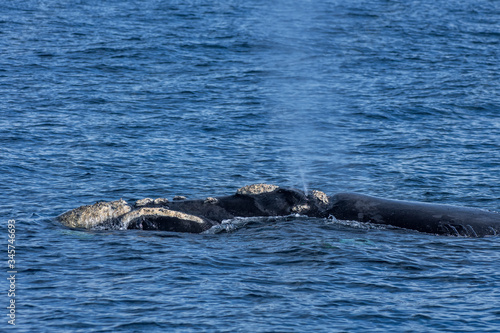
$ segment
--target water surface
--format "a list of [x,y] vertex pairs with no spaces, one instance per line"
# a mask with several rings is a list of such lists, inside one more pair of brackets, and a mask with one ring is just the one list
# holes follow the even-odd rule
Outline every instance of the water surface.
[[193,198],[231,194],[242,185],[263,182],[332,193],[353,191],[390,198],[462,205],[500,210],[500,89],[500,4],[496,1],[311,1],[291,3],[287,1],[96,1],[5,1],[0,4],[0,178],[0,214],[6,240],[8,218],[17,220],[17,330],[26,332],[41,331],[101,332],[184,331],[240,332],[500,331],[499,238],[472,239],[435,236],[402,230],[317,219],[297,218],[255,221],[230,232],[197,235],[133,231],[84,232],[65,229],[51,218],[81,205],[106,200],[185,196]]

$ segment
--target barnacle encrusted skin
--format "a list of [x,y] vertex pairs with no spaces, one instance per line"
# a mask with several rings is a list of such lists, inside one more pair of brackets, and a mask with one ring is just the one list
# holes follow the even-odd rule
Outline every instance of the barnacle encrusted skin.
[[279,189],[279,186],[275,185],[265,184],[251,184],[253,185],[248,185],[238,189],[236,193],[242,195],[256,195],[264,193],[269,193]]
[[129,213],[132,209],[125,200],[120,199],[120,200],[108,202],[98,202],[92,205],[81,206],[65,213],[61,215],[57,218],[59,222],[68,227],[75,228],[91,229],[95,226],[110,223],[119,223],[121,218],[124,214]]
[[205,204],[216,204],[220,201],[216,198],[212,197],[207,197],[204,201]]
[[144,207],[130,212],[123,216],[121,221],[125,229],[130,223],[145,216],[172,217],[178,219],[202,224],[206,222],[201,218],[197,216],[176,211],[163,208],[151,207]]
[[326,205],[330,202],[329,201],[328,197],[324,192],[316,190],[312,190],[311,193],[312,196],[316,199],[322,203]]

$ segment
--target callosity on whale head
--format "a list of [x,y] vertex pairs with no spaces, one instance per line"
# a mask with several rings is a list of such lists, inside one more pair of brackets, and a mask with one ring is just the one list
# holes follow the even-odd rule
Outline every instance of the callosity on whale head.
[[91,229],[99,225],[104,225],[119,224],[123,215],[130,212],[133,209],[128,205],[126,201],[120,199],[116,201],[106,202],[101,201],[91,205],[82,206],[67,212],[57,217],[57,220],[65,226],[73,228],[78,228]]

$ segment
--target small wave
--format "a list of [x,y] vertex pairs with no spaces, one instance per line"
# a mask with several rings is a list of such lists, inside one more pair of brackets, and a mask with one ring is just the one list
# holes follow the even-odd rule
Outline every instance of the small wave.
[[230,219],[223,220],[220,224],[214,226],[208,230],[205,231],[204,234],[216,234],[224,232],[233,232],[244,227],[249,224],[260,223],[266,223],[282,221],[286,221],[298,218],[308,217],[303,215],[295,214],[290,215],[283,216],[263,217],[237,217]]
[[370,230],[374,230],[397,229],[402,229],[400,228],[389,225],[375,224],[368,222],[362,222],[350,220],[339,220],[334,217],[335,216],[330,215],[329,217],[325,219],[327,225],[333,224],[345,226],[358,229]]

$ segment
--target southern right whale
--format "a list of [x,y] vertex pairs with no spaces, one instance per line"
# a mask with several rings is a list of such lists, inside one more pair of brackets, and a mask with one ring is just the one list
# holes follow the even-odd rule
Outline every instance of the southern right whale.
[[321,218],[334,217],[339,220],[348,220],[393,226],[432,234],[458,236],[481,237],[500,234],[500,213],[476,208],[459,207],[448,205],[386,199],[354,193],[341,193],[329,196],[320,191],[312,191],[307,194],[300,190],[265,184],[253,184],[239,189],[235,194],[216,198],[210,197],[203,200],[176,200],[171,202],[164,198],[152,199],[141,199],[131,206],[123,200],[108,202],[98,202],[92,205],[82,206],[58,216],[57,220],[64,225],[73,228],[111,228],[153,230],[200,233],[209,229],[225,220],[237,217],[282,216],[297,214]]

